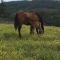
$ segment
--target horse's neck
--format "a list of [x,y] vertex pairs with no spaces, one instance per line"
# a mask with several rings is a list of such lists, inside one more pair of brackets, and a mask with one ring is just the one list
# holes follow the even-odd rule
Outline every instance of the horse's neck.
[[29,17],[30,17],[31,14],[27,12],[25,12],[26,16]]

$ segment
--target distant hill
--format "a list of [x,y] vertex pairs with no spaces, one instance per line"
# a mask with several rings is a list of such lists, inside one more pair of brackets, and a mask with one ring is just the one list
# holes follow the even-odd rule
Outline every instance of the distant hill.
[[56,11],[60,11],[60,1],[55,2],[57,1],[16,1],[14,2],[6,2],[4,3],[6,7],[5,6],[5,10],[8,14],[9,15],[14,15],[16,12],[21,11],[30,11],[34,10],[41,11],[46,11],[44,12],[49,11],[54,11],[52,12]]
[[34,1],[36,2],[30,1],[14,1],[16,2],[11,2],[5,3],[6,7],[10,10],[14,11],[23,10],[28,9],[26,10],[37,9],[41,8],[54,9],[60,9],[60,2],[56,1],[58,2],[54,1]]

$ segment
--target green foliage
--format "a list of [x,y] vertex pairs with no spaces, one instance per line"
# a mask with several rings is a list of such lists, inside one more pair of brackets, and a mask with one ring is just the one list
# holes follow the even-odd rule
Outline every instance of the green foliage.
[[18,32],[14,30],[13,24],[4,24],[6,23],[2,24],[4,23],[0,24],[0,60],[60,60],[60,27],[50,26],[45,26],[45,33],[44,34],[39,36],[35,33],[35,34],[31,36],[29,33],[29,26],[27,27],[28,26],[23,26],[21,31],[23,38],[20,39],[18,35]]
[[[6,11],[7,17],[14,17],[15,13],[21,11],[30,11],[34,10],[35,12],[35,10],[41,12],[39,11],[43,11],[48,12],[48,11],[53,13],[54,12],[58,12],[56,11],[60,12],[60,2],[58,1],[59,2],[53,1],[33,1],[35,2],[31,1],[18,1],[14,2],[10,2],[4,3],[6,6],[6,8],[4,10]],[[60,13],[59,12],[59,14],[60,14]]]
[[1,3],[0,6],[0,17],[6,17],[7,16],[6,7],[5,3]]

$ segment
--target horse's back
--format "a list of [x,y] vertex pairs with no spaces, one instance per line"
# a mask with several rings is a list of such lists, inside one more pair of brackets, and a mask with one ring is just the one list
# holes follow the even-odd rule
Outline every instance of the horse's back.
[[35,13],[31,12],[20,12],[16,14],[18,15],[17,16],[20,24],[24,24],[29,25],[34,24],[38,22],[39,24],[39,19],[37,15]]

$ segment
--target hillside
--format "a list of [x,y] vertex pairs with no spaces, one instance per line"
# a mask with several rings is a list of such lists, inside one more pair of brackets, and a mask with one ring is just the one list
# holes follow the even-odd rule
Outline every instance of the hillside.
[[54,11],[58,10],[59,12],[60,8],[60,2],[52,1],[34,1],[36,2],[31,1],[33,2],[29,1],[31,2],[25,1],[14,1],[16,2],[12,2],[4,3],[6,7],[5,9],[7,12],[11,14],[17,12],[17,11],[28,10],[33,10],[42,11],[43,10],[44,11],[49,10]]

